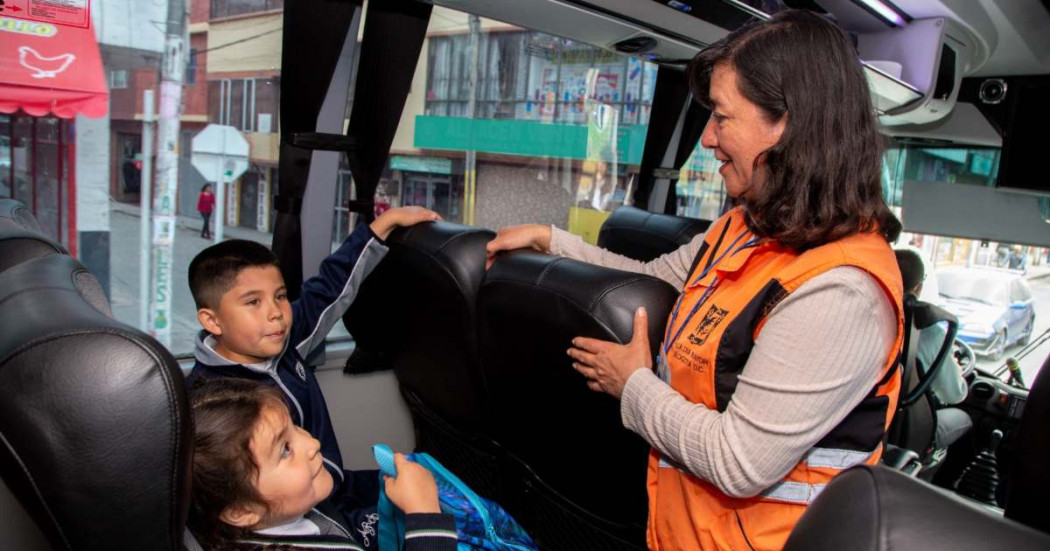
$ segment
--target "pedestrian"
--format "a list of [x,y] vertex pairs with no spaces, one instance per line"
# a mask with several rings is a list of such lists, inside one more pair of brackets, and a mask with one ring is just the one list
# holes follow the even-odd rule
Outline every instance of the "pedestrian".
[[215,199],[211,189],[211,184],[205,183],[199,194],[198,199],[197,210],[201,215],[203,220],[203,224],[200,236],[205,239],[211,239],[210,220],[214,207]]

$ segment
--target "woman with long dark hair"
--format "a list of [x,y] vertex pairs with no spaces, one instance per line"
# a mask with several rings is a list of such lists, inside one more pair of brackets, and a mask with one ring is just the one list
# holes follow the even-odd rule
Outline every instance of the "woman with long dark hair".
[[891,246],[902,228],[885,203],[880,183],[882,143],[862,67],[851,43],[837,27],[812,12],[789,10],[735,32],[701,52],[686,70],[694,97],[712,112],[700,143],[714,152],[727,191],[739,204],[688,245],[645,264],[584,244],[579,238],[549,226],[530,225],[503,229],[488,247],[489,254],[526,246],[603,265],[660,276],[683,291],[669,316],[655,371],[648,347],[644,309],[636,313],[635,338],[626,345],[583,338],[574,339],[568,353],[591,389],[620,397],[623,423],[650,442],[648,543],[651,549],[779,549],[807,506],[836,474],[853,465],[877,463],[901,386],[897,358],[903,332],[901,278]]

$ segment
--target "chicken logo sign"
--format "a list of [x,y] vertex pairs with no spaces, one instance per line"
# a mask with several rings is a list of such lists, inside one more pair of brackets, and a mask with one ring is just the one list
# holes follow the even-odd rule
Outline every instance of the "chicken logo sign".
[[18,48],[19,54],[19,61],[22,66],[34,72],[30,74],[31,77],[39,79],[46,78],[54,78],[68,67],[77,57],[71,53],[67,53],[51,57],[45,57],[29,46],[21,46]]

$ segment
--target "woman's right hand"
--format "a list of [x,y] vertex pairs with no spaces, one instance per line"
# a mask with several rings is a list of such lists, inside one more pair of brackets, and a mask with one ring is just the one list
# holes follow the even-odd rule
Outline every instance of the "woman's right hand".
[[550,245],[552,231],[550,225],[536,224],[529,224],[525,225],[512,226],[499,229],[495,238],[486,245],[487,256],[486,269],[491,267],[497,252],[525,248],[531,248],[540,252],[548,252]]

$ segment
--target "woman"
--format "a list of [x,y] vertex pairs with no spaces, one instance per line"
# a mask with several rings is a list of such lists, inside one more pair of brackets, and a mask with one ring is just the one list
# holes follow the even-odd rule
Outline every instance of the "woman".
[[197,209],[203,219],[203,224],[200,236],[205,239],[211,239],[210,222],[210,218],[213,211],[215,199],[211,189],[211,184],[205,183],[199,194]]
[[591,388],[620,398],[623,423],[650,442],[648,543],[651,549],[780,549],[806,507],[834,475],[853,465],[879,461],[882,439],[895,409],[900,379],[896,360],[902,337],[901,279],[889,242],[895,240],[901,228],[883,200],[879,175],[882,145],[864,75],[853,47],[838,28],[810,11],[784,11],[765,22],[736,31],[696,56],[687,72],[693,95],[713,112],[700,142],[722,162],[719,169],[727,191],[740,204],[685,247],[645,264],[595,248],[556,228],[534,225],[504,228],[488,246],[490,256],[501,250],[530,247],[599,264],[657,275],[683,290],[668,320],[655,375],[644,331],[644,311],[638,311],[634,341],[625,345],[577,337],[568,352]]

